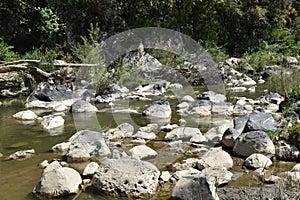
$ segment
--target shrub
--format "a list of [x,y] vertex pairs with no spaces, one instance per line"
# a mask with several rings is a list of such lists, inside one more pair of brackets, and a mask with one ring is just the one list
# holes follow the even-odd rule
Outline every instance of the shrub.
[[4,42],[2,37],[0,37],[0,60],[3,61],[13,61],[18,59],[18,55],[14,52],[11,50],[15,47],[7,45],[5,42]]

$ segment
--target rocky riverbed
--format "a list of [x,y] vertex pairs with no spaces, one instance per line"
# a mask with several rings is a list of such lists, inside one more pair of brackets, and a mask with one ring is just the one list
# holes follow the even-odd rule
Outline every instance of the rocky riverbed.
[[[290,119],[282,114],[281,106],[286,99],[277,93],[267,93],[257,98],[236,96],[229,99],[224,94],[211,91],[199,90],[196,86],[192,93],[187,94],[179,91],[187,91],[186,87],[182,84],[165,80],[155,80],[150,83],[131,89],[115,84],[98,96],[94,94],[89,82],[81,82],[81,87],[75,89],[65,85],[56,85],[45,82],[39,83],[37,87],[29,96],[23,105],[19,104],[15,113],[10,113],[10,123],[21,123],[17,126],[31,129],[26,134],[36,134],[32,137],[50,137],[47,154],[34,140],[12,145],[5,143],[2,152],[1,165],[6,167],[34,161],[38,166],[30,167],[30,171],[39,171],[39,177],[35,184],[30,186],[33,194],[29,198],[43,197],[47,198],[71,196],[80,199],[91,195],[91,199],[101,196],[105,199],[111,196],[115,198],[204,199],[299,199],[300,170],[298,165],[300,154],[297,144],[285,137],[270,137],[270,133],[277,130]],[[231,68],[231,63],[239,61],[231,59],[221,66],[226,86],[232,91],[240,91],[242,86],[243,91],[253,92],[258,83],[253,79]],[[1,107],[5,109],[9,106],[6,100]],[[20,173],[30,173],[21,169]],[[233,183],[242,183],[237,186]],[[295,106],[300,104],[296,101]]]

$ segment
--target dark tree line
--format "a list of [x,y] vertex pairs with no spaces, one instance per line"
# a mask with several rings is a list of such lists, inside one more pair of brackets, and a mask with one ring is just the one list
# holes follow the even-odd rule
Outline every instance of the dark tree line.
[[45,48],[52,49],[59,45],[67,52],[75,44],[81,41],[80,37],[88,34],[91,23],[99,26],[101,33],[97,39],[100,40],[122,31],[133,28],[151,26],[156,26],[174,29],[189,35],[196,40],[207,46],[223,46],[231,55],[241,55],[259,45],[263,41],[272,42],[272,33],[276,30],[289,30],[289,33],[294,35],[294,42],[300,42],[300,0],[166,0],[162,1],[156,0],[66,0],[47,0],[43,1],[35,0],[11,0],[0,2],[0,36],[8,44],[14,46],[14,50],[22,54],[36,48]]

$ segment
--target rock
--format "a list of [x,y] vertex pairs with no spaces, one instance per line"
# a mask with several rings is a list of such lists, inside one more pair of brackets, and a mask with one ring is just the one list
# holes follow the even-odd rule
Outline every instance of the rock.
[[181,101],[182,102],[194,102],[195,101],[193,97],[189,95],[187,95],[183,97]]
[[28,95],[30,91],[30,86],[32,86],[27,83],[34,80],[33,79],[29,74],[26,74],[24,77],[24,73],[20,72],[8,72],[4,73],[0,73],[0,97],[10,98],[12,97],[16,97],[24,95]]
[[186,127],[179,127],[166,134],[165,139],[178,140],[182,140],[186,141],[190,140],[193,136],[200,135],[202,135],[200,130],[198,128]]
[[300,155],[300,153],[296,146],[295,146],[288,141],[288,140],[283,137],[281,137],[276,136],[273,140],[275,146],[276,158],[280,160],[291,161],[297,161]]
[[88,102],[83,100],[76,100],[72,105],[70,108],[70,112],[76,113],[89,112],[97,112],[98,110],[95,106]]
[[222,139],[222,137],[224,133],[229,127],[228,125],[224,125],[220,126],[214,127],[210,129],[206,132],[204,136],[205,136],[207,140],[207,144],[211,145],[209,146],[214,146],[220,143]]
[[170,105],[167,99],[160,99],[155,101],[142,113],[145,115],[150,117],[159,118],[170,118],[172,113]]
[[244,165],[249,168],[255,169],[259,168],[263,168],[265,169],[271,166],[272,165],[272,161],[269,158],[262,154],[256,153],[252,154],[250,156],[245,159],[245,161]]
[[249,115],[244,115],[234,118],[234,128],[240,133],[242,133],[244,129],[249,118]]
[[113,139],[129,137],[133,137],[132,136],[134,132],[134,128],[131,124],[127,123],[122,123],[124,124],[121,124],[115,128],[113,129],[109,129],[106,133],[105,131],[104,136],[111,140]]
[[216,189],[214,185],[210,183],[209,178],[204,176],[186,176],[188,177],[183,177],[179,179],[179,180],[176,184],[172,192],[172,194],[171,199],[178,200],[191,200],[206,199],[219,200],[219,198],[216,192]]
[[292,169],[291,172],[300,172],[300,163],[296,164]]
[[57,168],[44,174],[39,182],[35,187],[33,191],[33,193],[34,193],[40,196],[49,198],[52,197],[57,197],[75,194],[79,192],[79,187],[82,182],[81,176],[78,172],[71,168],[65,167],[60,167],[62,168]]
[[242,134],[236,139],[235,144],[233,148],[233,153],[234,153],[239,156],[247,157],[254,153],[260,153],[271,157],[275,155],[275,147],[272,141],[267,134],[263,131],[253,131],[245,133]]
[[234,145],[235,141],[238,137],[241,134],[234,128],[228,128],[224,133],[222,137],[222,143],[227,147],[232,148]]
[[196,97],[198,98],[196,99],[203,100],[208,100],[214,103],[225,102],[227,98],[226,97],[224,94],[218,94],[212,91],[206,91],[208,92],[204,92]]
[[198,165],[196,164],[201,160],[194,158],[189,158],[184,160],[183,159],[182,163],[177,163],[173,164],[173,169],[175,169],[177,171],[188,170],[192,168],[194,168]]
[[125,152],[121,152],[116,149],[113,149],[111,157],[111,159],[125,159],[123,158],[128,159],[130,159],[130,155],[129,157]]
[[84,176],[93,176],[96,171],[99,167],[98,163],[94,162],[92,162],[88,164],[85,168],[82,174]]
[[268,183],[270,184],[278,182],[282,179],[281,178],[272,174],[273,173],[269,170],[264,169],[266,168],[259,168],[254,171],[254,175],[258,177],[263,183]]
[[33,120],[37,119],[38,116],[32,111],[31,110],[27,110],[25,111],[21,111],[13,115],[14,118],[21,120]]
[[282,174],[280,175],[283,176],[287,183],[289,184],[298,186],[298,188],[300,188],[299,185],[300,181],[300,172],[296,171],[290,172],[292,171],[287,171],[289,172],[285,172]]
[[6,159],[5,157],[5,160],[23,160],[31,158],[35,153],[35,150],[33,149],[29,149],[31,150],[24,150],[18,151],[13,154],[9,155]]
[[297,58],[295,57],[288,57],[287,56],[286,61],[287,66],[285,67],[290,67],[297,66],[298,62]]
[[48,130],[57,128],[63,126],[65,121],[61,116],[55,115],[50,115],[43,117],[43,120],[41,122],[41,124],[43,128]]
[[59,104],[54,106],[53,105],[53,110],[56,112],[61,112],[65,111],[69,109],[69,107],[63,104]]
[[33,101],[34,100],[38,100],[47,102],[56,101],[60,101],[73,98],[72,91],[65,85],[51,85],[47,82],[43,82],[39,83],[34,92],[27,98],[27,102]]
[[201,100],[194,102],[185,113],[190,115],[205,116],[209,116],[211,115],[212,105],[211,101],[207,100]]
[[231,103],[227,102],[218,102],[214,103],[213,101],[211,111],[212,115],[231,115],[233,114],[233,110],[234,106]]
[[246,64],[242,66],[242,72],[244,72],[248,74],[253,75],[255,71],[251,66],[250,64],[246,63]]
[[160,173],[158,169],[151,163],[139,160],[129,159],[105,159],[100,165],[98,169],[95,173],[93,177],[93,186],[102,191],[107,193],[111,193],[115,196],[125,196],[131,198],[148,198],[155,194],[158,185],[158,181]]
[[49,164],[48,160],[46,160],[42,161],[39,165],[39,166],[41,169],[45,169]]
[[230,67],[238,66],[240,62],[241,64],[242,60],[243,59],[237,58],[232,57],[228,59],[225,61],[225,65],[226,64]]
[[120,87],[119,85],[113,84],[111,85],[99,95],[96,97],[95,102],[98,103],[109,103],[116,100],[116,99],[120,99],[125,98],[128,94],[129,91],[128,88],[124,87]]
[[177,171],[173,174],[174,178],[177,180],[179,180],[184,177],[191,176],[199,176],[201,175],[201,171],[198,170],[194,168],[188,168],[188,169]]
[[168,182],[171,178],[172,177],[169,171],[162,171],[160,177],[160,179],[164,182]]
[[45,174],[55,169],[60,168],[62,167],[60,163],[58,161],[54,161],[52,162],[45,167],[42,174],[44,175]]
[[172,130],[177,128],[180,127],[176,124],[171,124],[173,125],[169,124],[166,124],[168,125],[161,126],[160,129],[161,131],[168,132],[172,131]]
[[201,144],[207,141],[206,137],[201,134],[197,134],[199,135],[194,135],[190,140],[190,142],[194,143]]
[[220,148],[211,148],[202,156],[200,156],[200,160],[197,165],[198,169],[202,169],[210,167],[224,167],[227,169],[228,169],[232,168],[233,164],[233,161],[229,154]]
[[143,160],[150,159],[156,157],[158,155],[156,151],[152,149],[145,145],[139,145],[134,147],[128,151],[129,155],[133,157],[133,158],[137,158]]
[[185,109],[189,108],[190,104],[187,102],[183,102],[179,104],[178,103],[177,108],[181,109]]
[[71,142],[63,142],[55,145],[51,148],[53,152],[60,153],[63,155],[65,155],[67,152],[70,146]]
[[147,124],[147,126],[141,127],[140,126],[139,131],[148,132],[148,133],[153,132],[154,132],[158,131],[159,127],[158,124],[150,123],[152,124]]
[[277,123],[274,119],[271,113],[259,112],[255,111],[251,113],[243,131],[243,132],[256,131],[260,130],[263,131],[276,131],[277,129]]
[[91,158],[97,159],[99,160],[110,155],[111,153],[101,133],[99,132],[87,130],[81,130],[74,134],[69,140],[71,143],[66,155],[67,159],[70,161],[86,161]]
[[156,138],[156,134],[152,132],[149,132],[139,131],[132,136],[134,138],[140,138],[144,139],[151,140]]
[[210,167],[202,170],[201,172],[203,176],[207,176],[210,177],[210,181],[212,182],[212,185],[220,186],[221,185],[227,184],[231,179],[233,175],[233,174],[224,167]]

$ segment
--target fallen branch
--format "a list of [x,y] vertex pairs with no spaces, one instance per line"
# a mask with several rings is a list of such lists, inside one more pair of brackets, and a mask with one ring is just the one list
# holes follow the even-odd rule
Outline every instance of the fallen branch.
[[[4,66],[19,65],[21,64],[22,65],[26,64],[27,65],[37,64],[46,65],[50,63],[43,62],[42,62],[39,60],[19,60],[17,61],[9,62],[5,62],[0,64],[0,67]],[[97,64],[88,64],[84,63],[80,64],[76,63],[69,63],[54,61],[54,63],[51,63],[53,66],[58,67],[95,67],[99,65]]]

